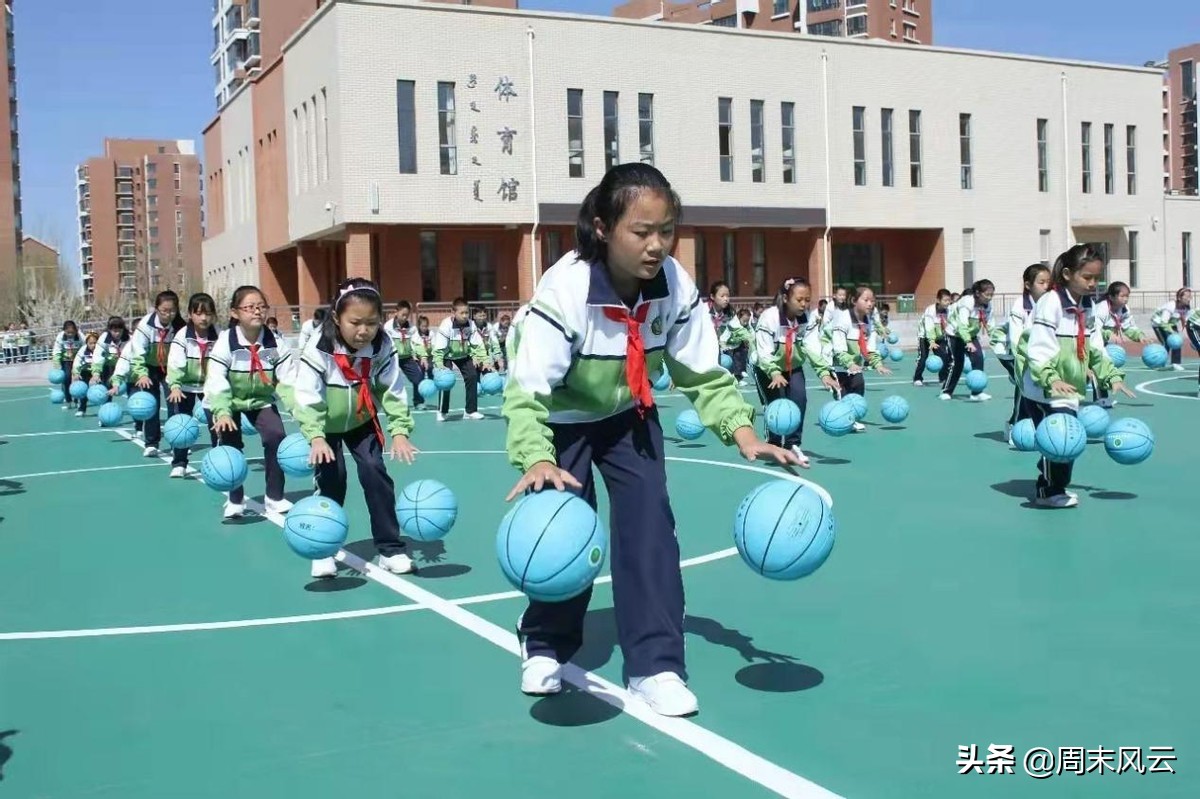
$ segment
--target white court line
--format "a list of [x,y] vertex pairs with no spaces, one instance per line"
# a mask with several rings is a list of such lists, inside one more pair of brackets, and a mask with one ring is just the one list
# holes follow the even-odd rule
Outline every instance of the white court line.
[[67,431],[55,431],[24,433],[6,434],[0,434],[0,439],[17,438],[25,438],[68,435],[95,434],[109,432],[110,428],[102,429],[79,430]]
[[24,397],[0,399],[0,403],[10,403],[26,401],[31,401],[41,399],[49,402],[48,394],[43,395]]
[[1173,376],[1144,382],[1135,386],[1134,390],[1139,393],[1143,393],[1155,396],[1173,399],[1190,400],[1195,401],[1200,399],[1198,396],[1194,396],[1164,393],[1147,388],[1149,386],[1176,380],[1195,380],[1195,376],[1190,374],[1182,373]]
[[[836,794],[747,750],[739,745],[689,720],[661,716],[621,687],[573,664],[567,664],[563,670],[563,679],[580,689],[662,733],[688,746],[747,779],[789,799],[843,799]],[[518,657],[522,654],[516,635],[411,582],[379,568],[344,550],[339,550],[336,558],[365,576]],[[712,464],[731,466],[805,484],[824,492],[822,488],[801,478],[760,467],[716,461]],[[247,497],[244,503],[248,509],[282,527],[285,520],[281,515],[266,511],[262,504]],[[135,445],[140,445],[132,435],[123,430],[115,431]],[[467,454],[499,453],[499,450],[467,451]],[[189,477],[197,473],[189,467]],[[685,458],[668,458],[672,460],[690,460]]]
[[0,480],[14,480],[89,473],[157,467],[162,466],[158,463],[144,463],[139,464],[105,467],[87,468],[12,475],[0,476]]

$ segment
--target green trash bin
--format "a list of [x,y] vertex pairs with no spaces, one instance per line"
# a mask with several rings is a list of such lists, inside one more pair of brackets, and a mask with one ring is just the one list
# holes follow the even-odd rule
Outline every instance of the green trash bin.
[[914,313],[916,309],[915,294],[901,294],[897,296],[898,313]]

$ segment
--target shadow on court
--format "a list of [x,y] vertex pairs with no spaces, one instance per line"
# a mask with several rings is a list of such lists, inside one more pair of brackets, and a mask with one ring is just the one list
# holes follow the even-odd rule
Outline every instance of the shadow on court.
[[10,480],[0,480],[0,497],[11,496],[26,493],[22,483]]
[[[440,541],[425,542],[404,538],[408,548],[408,552],[416,566],[415,576],[428,579],[444,579],[464,575],[472,570],[470,566],[464,564],[446,563],[446,552],[444,543]],[[365,539],[344,545],[345,550],[366,561],[374,560],[378,553],[373,539]]]
[[1001,431],[991,431],[987,432],[974,434],[974,438],[978,439],[994,441],[994,442],[1006,444],[1008,443],[1008,437]]
[[604,723],[617,717],[622,713],[622,709],[595,697],[582,690],[565,683],[561,694],[540,699],[530,707],[530,715],[534,720],[546,725],[560,727],[581,727]]
[[16,730],[9,730],[0,732],[0,781],[4,780],[4,768],[11,758],[13,754],[12,748],[5,743],[5,739],[16,735],[20,731]]

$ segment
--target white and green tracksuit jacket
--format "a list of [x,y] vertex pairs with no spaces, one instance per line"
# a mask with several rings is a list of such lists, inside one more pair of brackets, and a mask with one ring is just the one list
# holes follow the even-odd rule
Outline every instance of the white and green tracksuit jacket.
[[152,312],[138,322],[131,338],[133,344],[131,358],[133,383],[149,375],[149,368],[153,367],[164,372],[168,369],[170,342],[178,328],[161,325],[157,313]]
[[203,392],[209,359],[221,334],[215,326],[210,325],[203,335],[199,335],[191,323],[174,334],[169,349],[167,371],[167,385],[170,390],[178,389],[186,394],[198,394]]
[[[406,393],[407,380],[401,368],[392,338],[381,329],[371,344],[353,353],[341,343],[322,333],[311,337],[292,371],[293,413],[308,441],[331,434],[342,434],[374,422],[380,411],[387,416],[386,430],[390,436],[410,435],[413,424]],[[351,380],[345,375],[335,359],[336,354],[349,356],[351,370],[358,378]],[[370,404],[361,393],[363,364],[369,364],[367,375]]]
[[1141,342],[1145,337],[1144,333],[1139,329],[1127,306],[1116,312],[1112,310],[1109,300],[1105,299],[1096,304],[1093,309],[1093,313],[1101,330],[1104,342],[1109,342],[1114,336],[1136,342]]
[[1162,332],[1164,336],[1179,330],[1180,325],[1190,312],[1190,308],[1178,308],[1176,301],[1173,300],[1159,307],[1151,317],[1151,326]]
[[732,375],[720,366],[717,338],[693,280],[676,259],[667,257],[657,277],[644,282],[636,308],[626,308],[613,288],[606,265],[583,262],[572,251],[543,274],[526,316],[512,327],[520,329],[515,355],[512,349],[502,412],[508,422],[507,449],[511,463],[523,472],[540,461],[557,462],[553,434],[547,423],[588,423],[628,411],[635,406],[627,377],[628,322],[610,319],[607,314],[624,312],[645,320],[638,326],[644,345],[648,379],[662,372],[664,363],[675,385],[694,405],[704,425],[729,444],[736,429],[753,424],[754,410],[742,397]]
[[117,365],[123,350],[131,340],[128,335],[120,339],[112,339],[107,331],[100,335],[91,357],[90,366],[93,377],[99,378],[105,369],[115,369]]
[[414,341],[417,337],[417,327],[411,320],[402,326],[394,317],[385,323],[383,330],[390,339],[399,359],[403,360],[414,356]]
[[967,343],[976,340],[981,332],[989,333],[994,324],[990,305],[980,307],[976,305],[974,294],[970,293],[964,295],[956,302],[950,306],[948,314],[949,324],[948,335],[958,338]]
[[65,332],[58,332],[52,347],[51,362],[56,365],[65,360],[73,365],[77,353],[84,345],[84,339],[77,334],[73,337],[68,337]]
[[[754,336],[754,342],[757,355],[755,367],[770,379],[785,372],[798,370],[807,362],[811,364],[819,377],[831,374],[833,367],[823,351],[820,316],[806,314],[800,318],[781,323],[778,305],[766,309],[759,318]],[[788,337],[791,336],[791,364],[787,364]]]
[[282,337],[277,337],[264,326],[255,343],[246,339],[239,326],[235,325],[217,338],[210,354],[204,386],[204,407],[211,412],[214,421],[247,411],[265,408],[274,403],[277,391],[285,406],[291,408],[292,398],[289,370],[293,368],[292,351]]
[[[1039,299],[1034,309],[1027,347],[1027,363],[1024,373],[1023,395],[1031,400],[1057,408],[1077,408],[1080,397],[1085,393],[1089,369],[1094,373],[1100,388],[1107,389],[1115,382],[1123,382],[1125,376],[1104,354],[1103,337],[1087,298],[1075,299],[1065,288],[1048,291]],[[1065,398],[1050,395],[1050,387],[1054,381],[1062,381],[1076,388],[1077,396]],[[1083,325],[1083,337],[1080,343],[1080,325]]]
[[448,360],[452,361],[467,358],[483,362],[487,360],[487,349],[483,338],[473,321],[469,320],[462,326],[455,325],[453,317],[446,317],[439,326],[431,331],[432,353],[432,364],[440,367]]
[[949,334],[949,309],[939,311],[937,304],[933,303],[926,308],[918,323],[918,338],[927,340],[932,344],[944,339]]
[[823,330],[824,348],[836,371],[845,373],[852,366],[877,369],[882,363],[882,358],[878,350],[878,335],[877,328],[872,319],[859,320],[851,308],[835,310]]

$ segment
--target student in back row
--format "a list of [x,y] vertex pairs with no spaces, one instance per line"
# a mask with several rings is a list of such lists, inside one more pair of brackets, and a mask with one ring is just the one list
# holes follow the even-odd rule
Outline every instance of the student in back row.
[[[479,373],[488,357],[486,346],[481,334],[469,316],[469,305],[463,297],[454,299],[451,315],[444,319],[432,334],[432,365],[434,369],[456,366],[462,377],[466,395],[465,419],[478,420],[485,418],[478,410],[478,391]],[[451,391],[442,391],[440,395],[440,405],[436,420],[443,422],[449,409]]]

